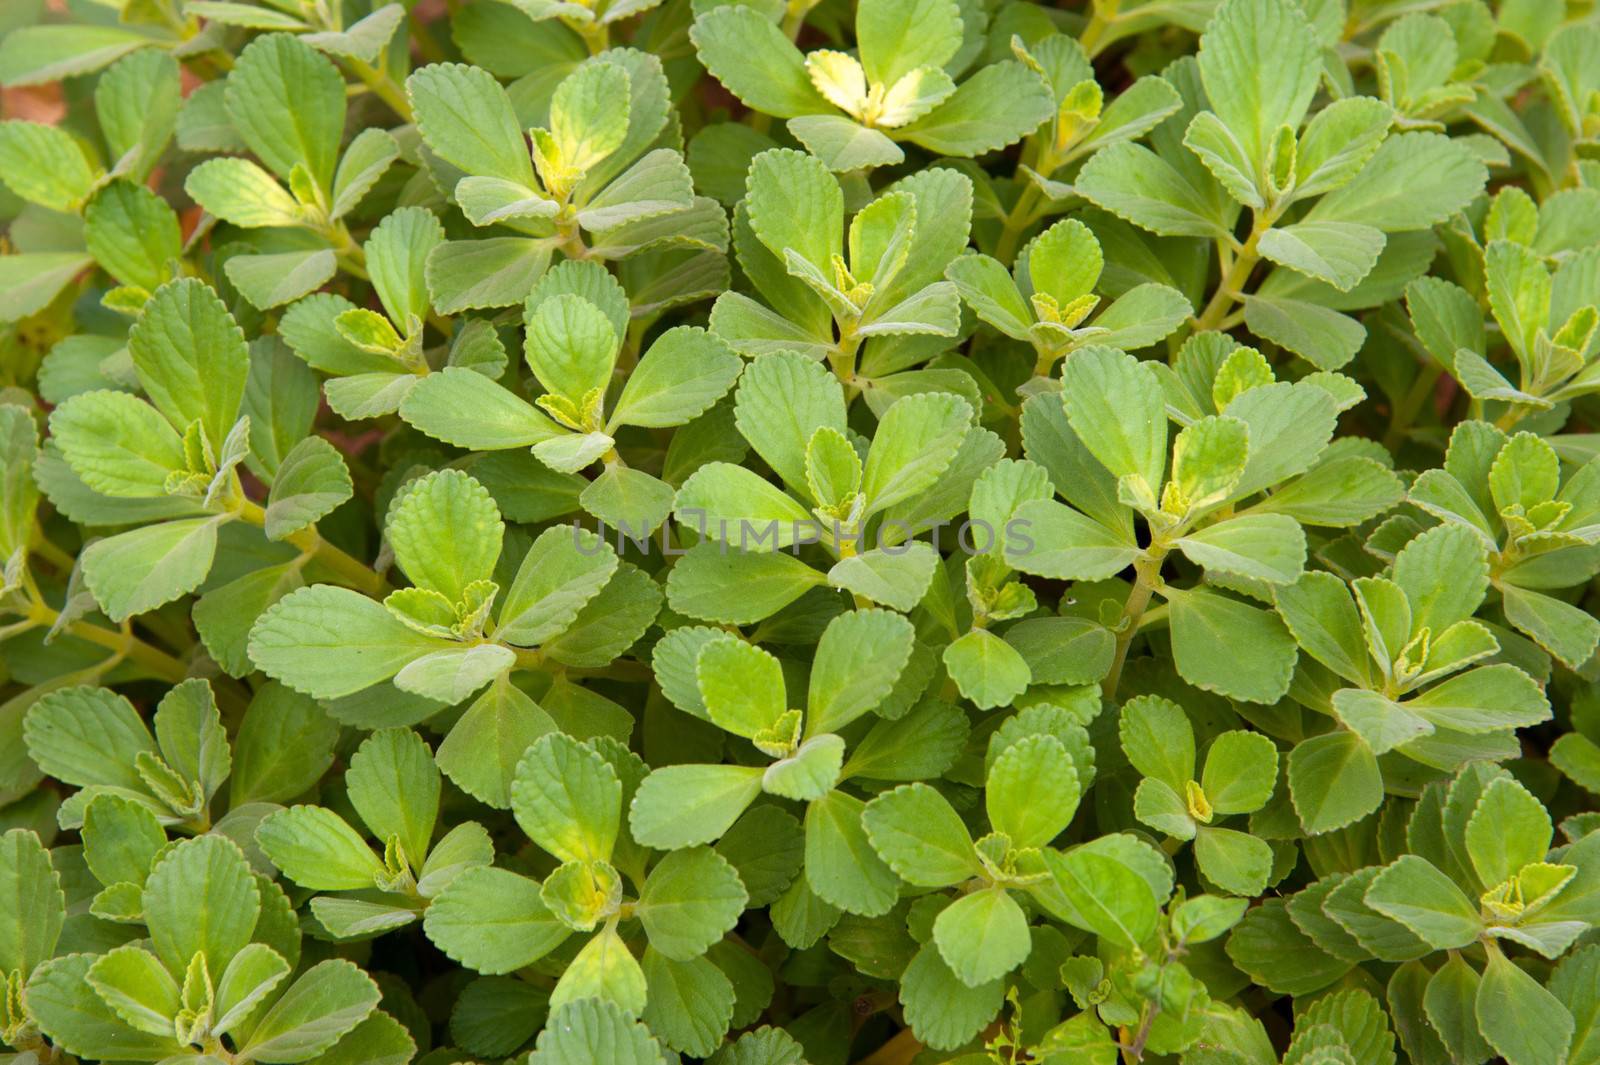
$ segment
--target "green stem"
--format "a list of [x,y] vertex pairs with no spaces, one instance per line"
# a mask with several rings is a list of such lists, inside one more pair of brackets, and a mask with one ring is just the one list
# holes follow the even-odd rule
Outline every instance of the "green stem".
[[1210,300],[1195,321],[1194,330],[1200,332],[1215,330],[1220,326],[1234,306],[1236,295],[1244,286],[1260,258],[1258,244],[1261,237],[1271,226],[1271,219],[1267,214],[1257,213],[1249,236],[1238,252]]
[[[333,575],[339,583],[372,596],[381,597],[389,591],[386,579],[366,565],[322,537],[312,524],[291,534],[285,540]],[[239,517],[250,524],[264,528],[266,515],[262,507],[248,500],[243,500],[238,511]]]
[[407,124],[414,120],[413,112],[404,88],[394,81],[386,69],[380,69],[358,59],[351,58],[346,61],[353,74],[375,94],[381,99]]
[[[73,621],[62,629],[66,634],[109,650],[121,659],[134,663],[156,677],[174,685],[188,677],[188,670],[183,662],[134,636],[129,632],[109,630],[85,621]],[[53,626],[59,618],[59,613],[42,602],[36,602],[31,612],[31,619],[36,626]]]
[[1383,442],[1384,447],[1392,453],[1402,444],[1414,421],[1428,397],[1432,394],[1443,371],[1442,365],[1431,360],[1421,367],[1411,387],[1394,408]]
[[1088,58],[1094,59],[1105,46],[1105,34],[1115,22],[1120,4],[1119,0],[1106,0],[1102,3],[1094,3],[1092,16],[1078,40]]
[[1133,638],[1140,631],[1141,622],[1160,580],[1159,573],[1167,549],[1152,546],[1135,565],[1136,579],[1125,604],[1118,628],[1112,666],[1102,684],[1103,697],[1110,700],[1115,697]]
[[1001,233],[995,245],[995,258],[1007,266],[1012,263],[1019,248],[1022,235],[1034,221],[1033,215],[1041,194],[1038,187],[1033,181],[1024,179],[1024,187],[1011,211],[1006,216]]

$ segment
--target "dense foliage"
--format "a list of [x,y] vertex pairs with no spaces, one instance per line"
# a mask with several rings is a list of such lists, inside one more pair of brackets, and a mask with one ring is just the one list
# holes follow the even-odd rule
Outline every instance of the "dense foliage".
[[0,12],[0,216],[9,221],[0,270],[0,1032],[6,1065],[111,1062],[608,1065],[1133,1065],[1594,1065],[1600,1061],[1600,433],[1600,55],[1600,15],[1584,0],[1100,0],[1071,11],[1020,0],[7,0]]

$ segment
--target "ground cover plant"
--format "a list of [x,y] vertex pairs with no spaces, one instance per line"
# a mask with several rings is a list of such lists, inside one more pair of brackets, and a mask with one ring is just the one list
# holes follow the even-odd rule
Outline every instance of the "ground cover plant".
[[85,1062],[610,1065],[1448,1065],[1600,1064],[1600,101],[1600,11],[1582,0],[623,0],[7,0],[0,27],[0,1039],[3,1065]]

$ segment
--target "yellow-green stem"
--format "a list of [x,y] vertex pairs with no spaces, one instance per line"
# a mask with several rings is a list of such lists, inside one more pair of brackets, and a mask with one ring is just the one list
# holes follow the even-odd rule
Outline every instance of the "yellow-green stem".
[[[285,540],[333,575],[341,584],[374,596],[385,595],[389,589],[387,581],[368,566],[328,541],[312,525],[290,534]],[[243,521],[264,528],[266,517],[264,509],[249,500],[243,500],[237,513]]]
[[1125,603],[1117,633],[1112,665],[1102,684],[1102,694],[1107,699],[1114,699],[1133,638],[1139,632],[1142,619],[1160,580],[1159,573],[1167,549],[1152,546],[1141,560],[1135,563],[1136,580]]

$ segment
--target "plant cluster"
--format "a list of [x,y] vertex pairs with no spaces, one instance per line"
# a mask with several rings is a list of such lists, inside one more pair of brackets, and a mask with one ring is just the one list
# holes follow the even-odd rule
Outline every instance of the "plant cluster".
[[7,0],[0,19],[0,775],[0,1064],[520,1065],[1597,1065],[1600,1061],[1600,338],[1600,12],[1587,0],[1097,0],[1070,8],[1019,0]]

